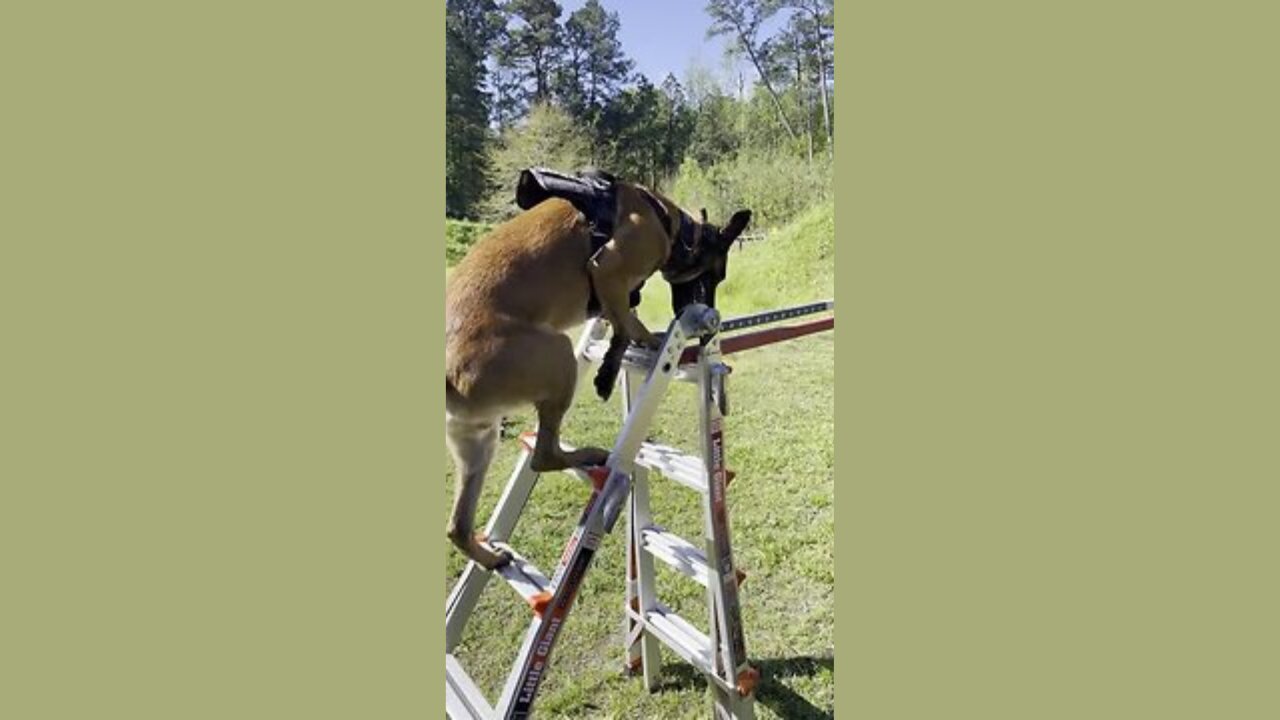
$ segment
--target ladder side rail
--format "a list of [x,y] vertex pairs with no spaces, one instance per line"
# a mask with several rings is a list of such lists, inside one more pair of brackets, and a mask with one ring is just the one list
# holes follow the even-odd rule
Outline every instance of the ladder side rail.
[[446,652],[446,714],[454,720],[487,720],[493,716],[493,711],[472,679],[468,676],[455,656]]
[[704,331],[718,319],[713,310],[704,307],[687,309],[672,325],[660,354],[662,360],[650,372],[643,389],[640,401],[632,411],[608,462],[611,473],[602,490],[593,492],[576,530],[565,549],[553,579],[554,593],[544,609],[531,624],[496,708],[496,716],[503,718],[525,718],[530,715],[538,691],[545,676],[552,652],[575,601],[583,579],[590,567],[603,536],[611,531],[630,492],[630,473],[634,468],[634,458],[672,376],[678,367],[678,358],[689,338]]
[[[645,631],[646,619],[656,606],[656,576],[653,556],[644,551],[643,530],[653,524],[650,499],[649,470],[639,465],[634,471],[628,517],[627,540],[627,589],[626,607],[630,612],[624,612],[624,641],[627,645],[627,670],[633,674],[638,669],[642,671],[646,687],[650,691],[656,690],[660,682],[661,657],[659,640]],[[638,395],[635,370],[623,370],[624,413],[629,414]]]
[[[702,348],[698,348],[697,360],[699,428],[699,440],[709,489],[702,498],[703,512],[703,534],[702,543],[709,570],[709,575],[706,589],[712,657],[712,671],[722,681],[732,684],[733,658],[725,640],[729,635],[719,578],[721,561],[717,554],[718,545],[714,522],[715,482],[714,436],[716,431],[712,426],[712,405],[715,401],[710,365],[707,361],[709,352],[718,340],[718,335]],[[716,708],[720,710],[721,704],[717,694]]]
[[[486,528],[486,534],[491,542],[507,542],[512,534],[536,484],[538,474],[530,468],[531,453],[523,452]],[[446,652],[452,652],[461,641],[465,625],[493,574],[473,562],[469,562],[446,604]]]
[[717,334],[703,346],[700,361],[700,416],[709,492],[704,496],[706,539],[706,554],[712,575],[709,582],[709,604],[712,608],[712,636],[718,669],[730,686],[738,686],[745,673],[751,672],[747,660],[738,589],[738,579],[732,551],[728,513],[723,420],[715,375],[722,365]]

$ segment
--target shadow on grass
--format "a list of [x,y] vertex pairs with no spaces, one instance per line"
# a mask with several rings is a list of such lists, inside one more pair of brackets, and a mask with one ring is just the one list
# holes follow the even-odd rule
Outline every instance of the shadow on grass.
[[[834,674],[835,660],[829,657],[795,657],[753,660],[751,664],[761,672],[761,682],[756,695],[757,701],[767,706],[781,718],[800,720],[824,720],[835,717],[831,711],[817,707],[783,682],[786,678],[801,677],[813,677],[825,672]],[[691,666],[683,663],[672,663],[663,666],[662,674],[663,680],[658,687],[657,692],[705,688],[706,679]]]

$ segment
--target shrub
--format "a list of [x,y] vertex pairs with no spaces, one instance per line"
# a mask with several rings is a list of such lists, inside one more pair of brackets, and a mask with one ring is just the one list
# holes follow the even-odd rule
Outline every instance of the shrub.
[[490,231],[493,226],[485,223],[446,219],[445,224],[445,239],[446,265],[452,266],[461,260],[478,239]]
[[831,199],[832,189],[832,165],[825,157],[816,157],[811,164],[803,157],[784,152],[743,152],[736,157],[704,167],[691,159],[685,161],[672,188],[672,198],[694,212],[705,207],[712,221],[723,223],[736,211],[745,208],[753,211],[754,217],[751,230],[778,228],[794,219],[811,206]]
[[590,164],[591,150],[584,128],[562,109],[551,105],[535,105],[519,126],[508,129],[490,149],[489,192],[481,208],[481,219],[492,221],[503,221],[516,215],[519,211],[514,202],[516,185],[520,172],[526,168],[540,166],[571,172]]

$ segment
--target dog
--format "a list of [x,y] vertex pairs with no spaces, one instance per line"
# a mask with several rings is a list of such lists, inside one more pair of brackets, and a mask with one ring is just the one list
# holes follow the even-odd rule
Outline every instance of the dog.
[[[672,309],[677,315],[690,303],[714,306],[716,286],[726,277],[728,250],[750,222],[751,211],[737,211],[723,228],[695,219],[659,193],[597,171],[576,178],[600,191],[587,203],[572,185],[557,192],[555,180],[521,175],[527,210],[483,237],[454,269],[446,283],[445,314],[446,440],[456,467],[455,496],[446,536],[467,557],[489,571],[505,565],[512,557],[475,536],[475,516],[481,490],[498,442],[502,416],[517,407],[532,405],[537,413],[537,438],[529,466],[538,473],[606,464],[609,451],[590,446],[566,453],[560,446],[560,425],[575,396],[578,368],[574,344],[565,333],[598,312],[614,330],[609,355],[596,381],[597,390],[612,387],[628,343],[657,348],[660,342],[630,310],[638,301],[637,289],[656,272],[672,285]],[[609,230],[600,247],[593,247],[592,234],[603,225]]]

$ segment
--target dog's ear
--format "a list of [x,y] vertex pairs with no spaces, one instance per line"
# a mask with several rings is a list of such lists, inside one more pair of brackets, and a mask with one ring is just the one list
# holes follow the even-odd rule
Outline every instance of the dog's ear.
[[753,213],[749,210],[741,210],[734,214],[727,225],[720,232],[719,239],[722,246],[727,246],[736,240],[747,227],[751,220]]

